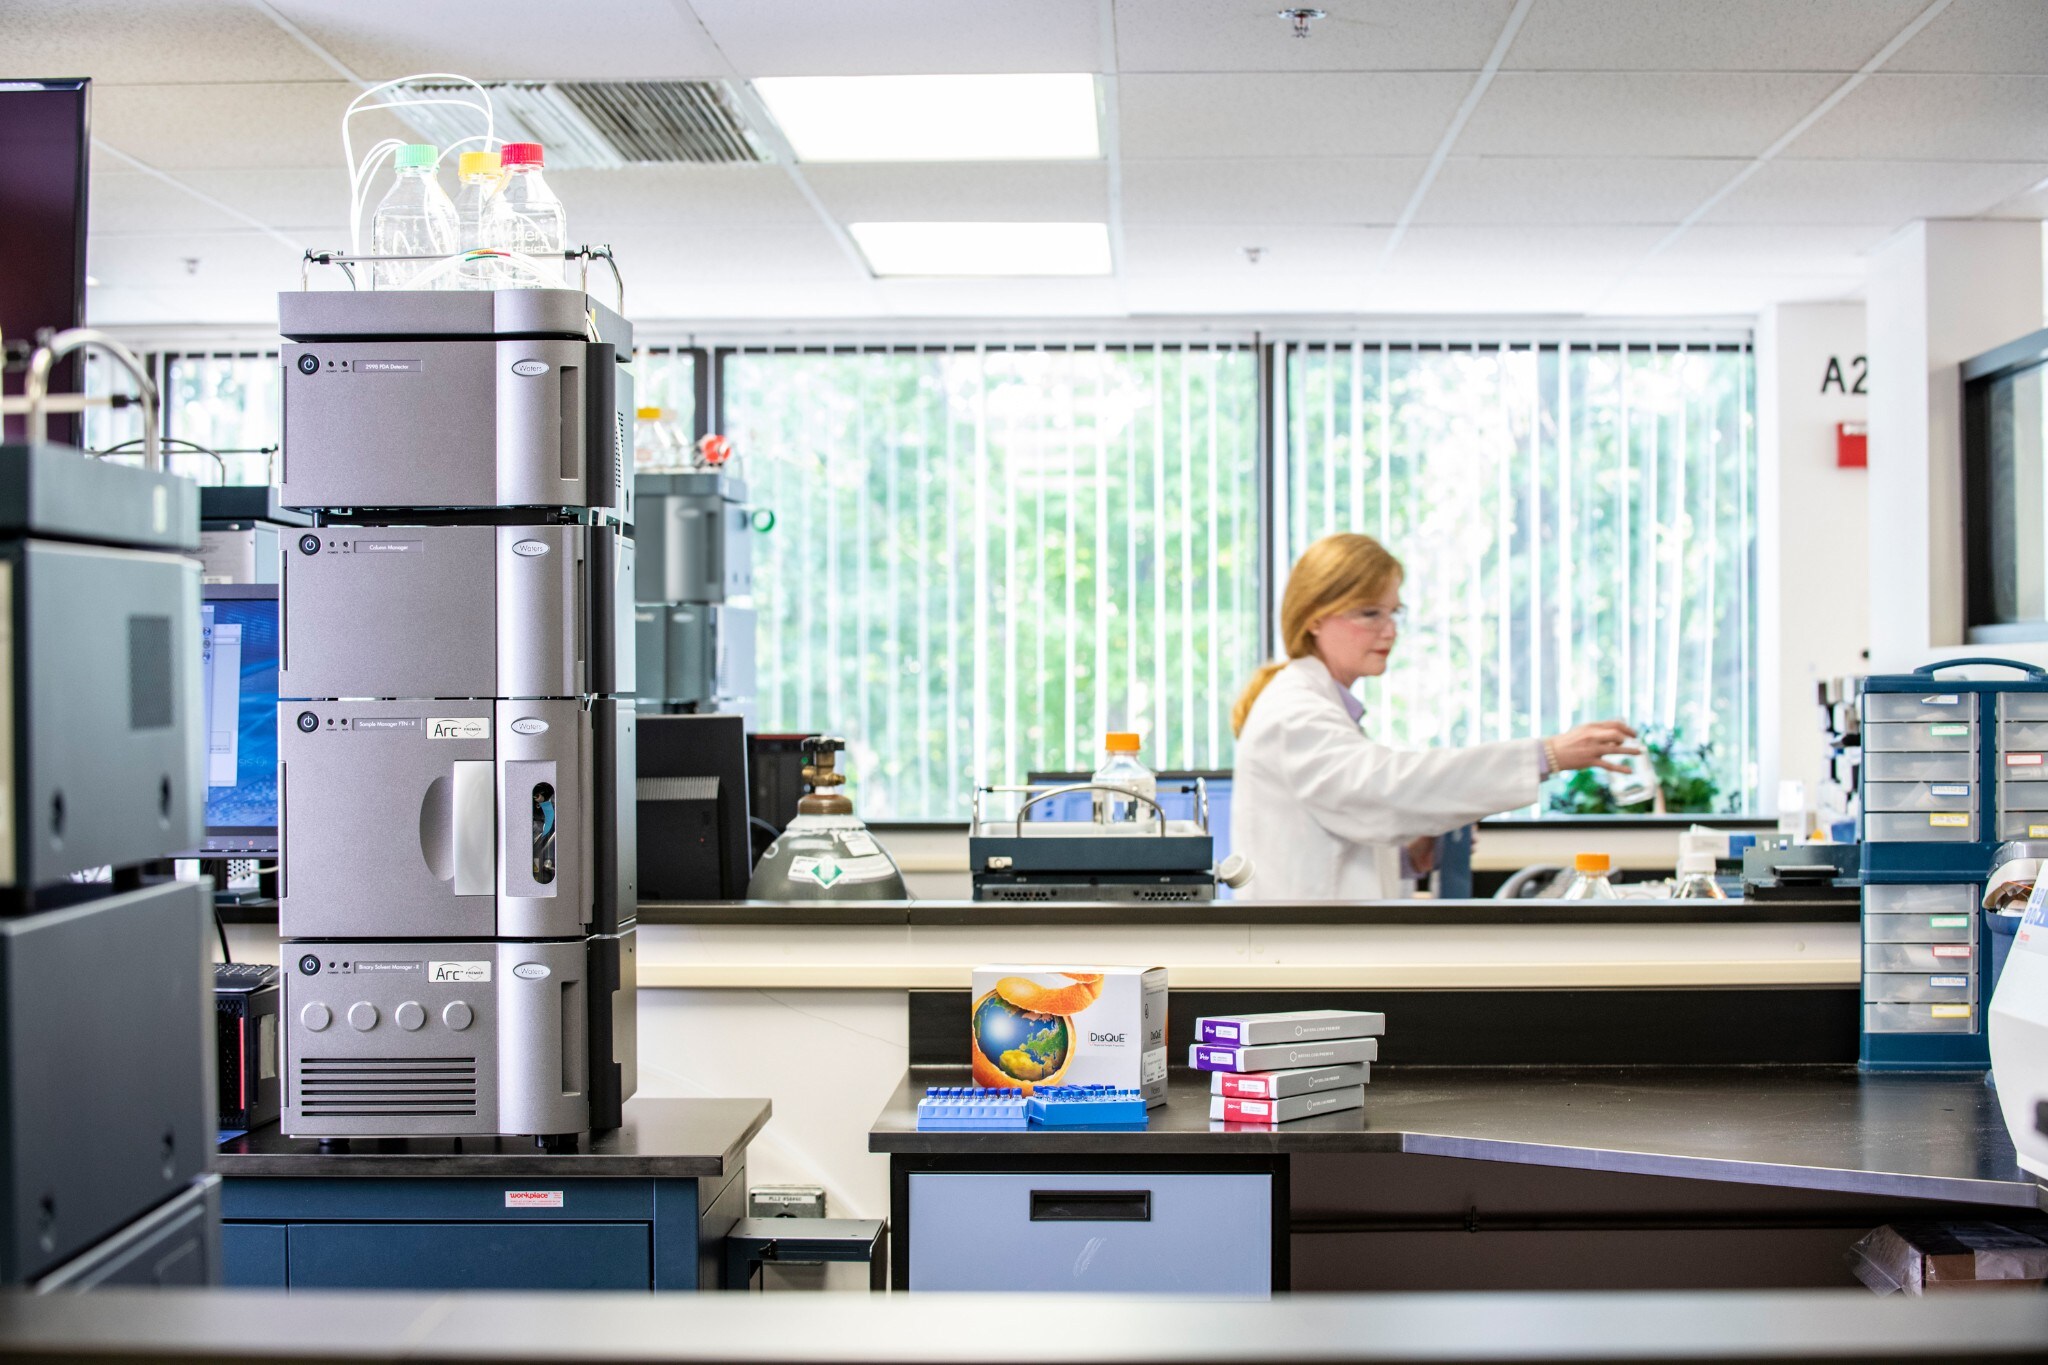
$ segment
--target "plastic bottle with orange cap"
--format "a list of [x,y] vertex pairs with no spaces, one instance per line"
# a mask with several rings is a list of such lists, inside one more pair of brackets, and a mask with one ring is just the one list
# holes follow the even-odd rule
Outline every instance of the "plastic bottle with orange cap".
[[1129,732],[1111,732],[1105,736],[1106,759],[1093,775],[1092,780],[1099,788],[1092,793],[1094,821],[1101,824],[1151,824],[1156,822],[1157,783],[1154,773],[1139,760],[1140,736]]
[[1585,899],[1618,898],[1609,877],[1611,861],[1606,853],[1579,853],[1574,858],[1574,875],[1563,893],[1563,898],[1568,900]]

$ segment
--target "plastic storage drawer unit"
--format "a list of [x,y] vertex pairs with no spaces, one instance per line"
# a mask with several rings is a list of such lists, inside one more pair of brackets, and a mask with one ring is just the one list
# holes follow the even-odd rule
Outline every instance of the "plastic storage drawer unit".
[[1976,820],[1968,809],[1952,809],[1947,811],[1886,813],[1866,811],[1864,818],[1864,837],[1866,841],[1905,842],[1974,842],[1978,837]]
[[1970,1003],[1974,997],[1974,977],[1968,970],[1958,972],[1925,974],[1911,973],[1869,973],[1864,980],[1864,997],[1867,1002],[1934,1003]]
[[1872,782],[1867,783],[1864,790],[1864,807],[1869,812],[1948,812],[1971,810],[1976,785],[1967,781],[1933,782]]
[[1974,1008],[1969,1002],[1939,1003],[1873,1002],[1864,1005],[1864,1030],[1871,1033],[1926,1032],[1945,1032],[1968,1033],[1974,1031]]
[[1939,722],[1869,722],[1863,730],[1863,746],[1867,751],[1963,753],[1976,752],[1975,726],[1967,721],[1943,721]]
[[1866,752],[1863,761],[1863,774],[1866,782],[1944,782],[1976,783],[1978,776],[1975,754],[1967,752],[1933,753],[1902,751]]
[[1974,941],[1974,917],[1971,913],[1929,914],[1883,914],[1867,911],[1864,920],[1864,935],[1866,943],[1969,943]]
[[911,1173],[909,1180],[908,1288],[914,1291],[1165,1293],[1262,1297],[1271,1293],[1274,1227],[1272,1176],[1261,1173],[1147,1173],[1081,1174],[1050,1171],[1043,1173]]
[[1864,697],[1864,717],[1867,722],[1968,722],[1977,719],[1977,697],[1973,694],[1867,693]]
[[1869,973],[1907,973],[1940,974],[1968,973],[1973,970],[1975,951],[1974,944],[1959,942],[1928,943],[1914,942],[1872,942],[1864,945],[1864,970]]

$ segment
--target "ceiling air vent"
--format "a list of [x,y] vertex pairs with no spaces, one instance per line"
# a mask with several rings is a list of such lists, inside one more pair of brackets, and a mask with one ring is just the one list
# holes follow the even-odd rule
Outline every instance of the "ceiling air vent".
[[[549,169],[613,168],[639,164],[717,164],[767,161],[763,147],[740,113],[729,86],[723,81],[661,81],[593,82],[486,82],[495,113],[496,135],[504,141],[535,141],[545,146]],[[476,111],[447,101],[474,102],[475,90],[463,85],[415,85],[393,93],[409,103],[395,111],[424,139],[444,148],[482,132]]]

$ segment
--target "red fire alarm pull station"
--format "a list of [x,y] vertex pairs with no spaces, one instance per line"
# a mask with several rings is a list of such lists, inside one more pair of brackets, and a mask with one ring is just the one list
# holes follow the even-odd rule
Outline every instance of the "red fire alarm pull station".
[[1837,468],[1867,468],[1867,427],[1865,423],[1855,422],[1837,423]]

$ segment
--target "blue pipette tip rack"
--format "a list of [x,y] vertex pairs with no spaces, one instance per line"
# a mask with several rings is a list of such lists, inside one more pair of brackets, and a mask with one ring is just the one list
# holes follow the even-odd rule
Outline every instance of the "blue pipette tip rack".
[[1042,1128],[1141,1129],[1147,1125],[1147,1104],[1141,1090],[1109,1086],[1092,1085],[1037,1087],[1026,1104],[1031,1124]]
[[971,1087],[928,1087],[917,1107],[917,1127],[927,1131],[1020,1131],[1030,1128],[1059,1129],[1144,1129],[1147,1124],[1147,1104],[1140,1090],[1106,1086],[1040,1086],[1027,1098],[1021,1090]]
[[1027,1101],[1020,1089],[992,1089],[976,1087],[929,1087],[917,1107],[917,1126],[921,1130],[968,1131],[1021,1131],[1028,1128]]

